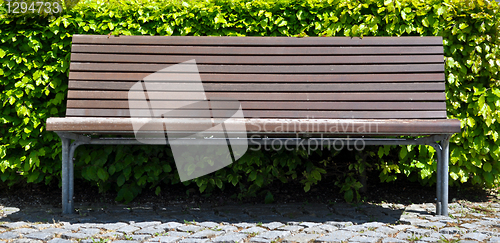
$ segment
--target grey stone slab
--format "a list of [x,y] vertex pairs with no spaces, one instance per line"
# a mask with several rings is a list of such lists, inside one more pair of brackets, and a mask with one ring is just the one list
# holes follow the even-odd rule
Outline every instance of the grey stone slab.
[[104,229],[109,230],[113,230],[117,231],[115,230],[128,226],[128,224],[121,222],[117,222],[119,223],[106,224],[101,227]]
[[196,232],[200,231],[204,229],[205,228],[200,226],[194,225],[184,225],[177,227],[177,230],[183,232]]
[[[324,234],[328,233],[328,231],[322,228],[318,227],[313,227],[309,228],[305,228],[303,231],[304,233],[313,234]],[[332,226],[330,227],[337,228],[333,226]]]
[[297,226],[287,225],[288,226],[281,227],[276,229],[276,230],[280,230],[293,232],[297,232],[305,228],[301,226]]
[[185,225],[177,222],[169,222],[167,223],[161,224],[157,226],[154,226],[159,229],[170,230],[174,230],[178,227]]
[[276,231],[270,231],[264,232],[259,235],[260,238],[270,239],[273,240],[278,238],[282,238],[291,234],[289,231],[280,231],[274,230]]
[[384,226],[380,226],[382,227],[377,227],[375,230],[375,232],[384,233],[382,234],[388,235],[392,235],[398,233],[396,232],[400,232],[398,230],[390,227]]
[[373,243],[377,242],[380,238],[369,237],[363,236],[354,236],[353,238],[349,239],[349,242],[358,242],[369,243]]
[[387,235],[383,233],[374,231],[365,231],[359,234],[362,236],[363,236],[375,238],[379,239],[383,237],[387,237]]
[[90,235],[81,233],[63,233],[61,236],[61,238],[66,239],[84,239],[88,237],[90,237]]
[[6,223],[6,224],[1,225],[1,227],[12,229],[17,228],[28,226],[30,225],[28,223],[23,221],[19,221],[19,222]]
[[168,236],[179,237],[186,237],[190,235],[191,235],[191,233],[183,232],[173,231],[169,231],[168,234]]
[[28,234],[33,232],[37,232],[38,230],[31,228],[18,228],[11,231],[14,232],[19,233],[25,235],[23,234]]
[[362,225],[351,225],[353,226],[348,226],[342,229],[345,230],[354,232],[358,232],[367,230],[367,227],[366,227]]
[[218,236],[224,233],[223,231],[206,230],[202,230],[202,231],[197,232],[189,236],[189,238],[201,238],[199,239],[211,238],[217,236]]
[[70,232],[70,230],[59,228],[48,228],[40,230],[40,232],[47,233],[58,234],[67,233],[65,232]]
[[0,235],[0,239],[7,239],[5,240],[15,239],[20,237],[20,234],[15,232],[4,232],[6,233],[1,233]]
[[148,221],[144,222],[134,223],[133,226],[138,227],[142,229],[143,228],[147,228],[157,226],[163,223],[160,222],[162,221]]
[[147,227],[149,228],[144,228],[140,230],[134,232],[134,234],[143,234],[150,235],[161,234],[165,232],[165,230],[164,229],[160,229],[155,227]]
[[405,241],[400,239],[394,238],[384,238],[383,240],[382,238],[382,243],[402,243],[407,241]]
[[46,243],[72,243],[73,241],[65,239],[59,238],[55,238],[51,240]]
[[439,242],[440,239],[439,238],[431,237],[423,237],[418,241],[427,242]]
[[440,230],[439,229],[439,233],[444,234],[465,234],[467,230],[455,227],[446,227],[444,228]]
[[321,225],[321,223],[311,222],[303,222],[298,225],[303,226],[307,228],[315,227]]
[[249,242],[252,243],[270,243],[274,242],[272,240],[259,237],[255,236],[257,237],[253,237],[249,239]]
[[408,225],[392,225],[394,226],[389,226],[392,228],[398,231],[403,231],[409,228],[412,228],[412,226]]
[[479,241],[483,241],[489,237],[485,234],[479,233],[468,233],[464,235],[463,234],[462,239],[466,239]]
[[167,236],[161,236],[157,237],[154,237],[150,239],[148,239],[148,242],[152,242],[167,243],[173,243],[178,241],[182,238],[181,237]]
[[56,227],[55,226],[54,224],[34,224],[30,226],[32,227],[32,228],[40,230],[43,229]]
[[185,238],[187,239],[183,239],[178,243],[204,243],[209,241],[208,239],[204,239],[192,238]]
[[134,240],[116,240],[118,241],[113,241],[113,243],[140,243],[140,241]]
[[95,236],[97,237],[108,238],[112,238],[112,239],[116,238],[120,238],[121,239],[124,235],[123,233],[117,232],[109,232],[101,235]]
[[430,229],[440,229],[446,226],[446,223],[438,222],[430,222],[426,223],[420,223],[416,225],[419,227]]
[[500,242],[500,237],[493,237],[491,238],[490,238],[488,242]]
[[255,233],[259,234],[267,231],[266,229],[259,227],[252,227],[250,228],[241,230],[241,231],[239,232],[244,233],[250,234]]
[[218,236],[213,239],[212,240],[213,243],[239,243],[244,241],[247,237],[247,235],[246,234],[236,233],[234,234],[230,234]]
[[214,229],[219,229],[225,232],[233,232],[238,231],[238,228],[236,226],[228,225],[225,225],[217,227]]
[[24,236],[24,237],[32,239],[47,241],[53,238],[54,234],[53,233],[39,232],[35,232],[28,234]]
[[82,229],[77,233],[82,233],[90,235],[95,235],[101,233],[101,230],[100,229],[92,228],[84,228],[86,229]]
[[403,218],[405,219],[400,219],[400,222],[404,224],[416,225],[419,224],[427,223],[430,221],[426,220],[425,220],[417,218]]
[[15,239],[10,243],[43,243],[43,241],[42,240],[30,239],[26,239],[22,238],[24,239]]
[[250,228],[256,226],[256,224],[243,222],[244,223],[238,223],[233,225],[239,228],[244,228],[242,229]]
[[347,240],[351,238],[356,235],[354,232],[342,230],[339,230],[316,239],[315,242],[342,242]]
[[196,225],[206,228],[220,228],[221,225],[217,223],[209,221],[208,222],[204,222],[198,223]]
[[4,208],[0,210],[0,212],[2,212],[4,213],[2,214],[9,215],[16,213],[20,211],[20,209],[15,207],[4,207]]
[[429,236],[434,232],[431,230],[416,228],[410,228],[406,230],[406,234],[407,233],[420,236]]
[[324,223],[327,224],[328,224],[336,227],[340,229],[342,229],[349,226],[353,225],[353,223],[349,221],[345,222],[332,221],[328,221]]
[[285,226],[286,225],[280,222],[272,222],[270,223],[262,224],[262,227],[268,228],[270,230],[274,230],[281,227]]
[[465,228],[470,229],[474,229],[479,227],[479,225],[474,223],[473,224],[469,223],[465,223],[463,224],[462,224],[459,226]]
[[294,235],[290,235],[283,238],[282,242],[287,243],[307,243],[312,241],[319,237],[321,235],[315,234],[310,234],[301,233]]
[[147,239],[151,238],[151,235],[128,235],[128,237],[132,238],[134,240],[139,241],[143,241]]
[[130,234],[136,231],[140,230],[140,228],[138,227],[133,226],[129,225],[126,225],[128,226],[121,227],[116,230],[117,232],[121,232],[125,234]]

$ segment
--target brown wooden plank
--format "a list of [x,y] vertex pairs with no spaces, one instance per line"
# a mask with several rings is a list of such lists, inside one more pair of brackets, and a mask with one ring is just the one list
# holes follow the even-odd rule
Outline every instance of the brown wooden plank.
[[[321,119],[418,119],[446,118],[446,111],[360,111],[285,111],[281,110],[277,111],[255,110],[246,110],[243,112],[245,118],[298,118]],[[80,109],[68,108],[65,116],[72,117],[83,117],[87,116],[92,117],[130,117],[130,109]],[[210,118],[206,110],[156,110],[154,111],[163,114],[164,112],[164,118]],[[150,110],[136,110],[135,117],[152,117]],[[233,111],[218,111],[221,112],[231,113]],[[225,114],[222,118],[227,117]],[[221,117],[213,117],[217,118]]]
[[[332,75],[312,74],[308,75],[298,74],[218,74],[200,73],[201,81],[214,82],[302,82],[378,82],[409,82],[416,81],[420,82],[433,81],[444,81],[445,77],[444,73],[415,73],[407,74],[403,73],[393,74],[338,74]],[[69,75],[69,80],[108,80],[133,81],[142,80],[150,74],[146,73],[116,72],[85,72],[71,71]],[[177,80],[182,81],[192,80],[198,76],[191,74],[176,74]]]
[[[284,134],[289,133],[294,134],[298,132],[303,133],[314,132],[310,135],[322,136],[330,134],[368,134],[375,135],[379,134],[412,135],[455,133],[460,132],[460,121],[456,119],[399,119],[387,120],[365,119],[359,120],[347,119],[244,119],[243,121],[235,120],[234,123],[238,123],[245,122],[248,133],[262,133],[272,131],[281,131],[274,134]],[[102,132],[107,133],[112,131],[117,132],[133,132],[132,122],[136,122],[149,123],[153,125],[148,127],[155,128],[154,124],[160,124],[169,123],[169,128],[181,131],[193,130],[199,122],[195,119],[147,119],[125,118],[48,118],[46,127],[48,131]],[[225,122],[233,122],[231,119]]]
[[[382,92],[377,93],[373,92],[331,93],[326,93],[322,92],[314,93],[272,93],[258,92],[252,93],[230,92],[205,92],[206,97],[209,99],[223,98],[236,99],[240,101],[248,100],[263,101],[271,100],[280,101],[302,101],[306,100],[311,101],[445,101],[445,96],[444,92]],[[127,91],[82,91],[68,90],[68,99],[92,99],[115,100],[128,100],[129,96]],[[154,97],[162,96],[167,98],[164,100],[191,100],[191,97],[197,97],[198,94],[191,94],[188,92],[149,92]],[[137,99],[142,99],[141,93],[137,92]]]
[[443,45],[442,37],[365,37],[361,38],[357,37],[309,37],[305,38],[287,37],[236,37],[192,36],[122,36],[92,35],[73,35],[73,44],[85,44],[89,43],[96,44],[118,44],[153,45],[159,45],[163,44],[174,45],[246,45],[287,46],[324,46],[367,45],[383,46],[384,45]]
[[[199,73],[324,73],[322,74],[331,73],[405,73],[428,72],[444,72],[444,64],[387,64],[383,65],[197,65]],[[176,75],[177,70],[186,70],[188,65],[180,65],[152,64],[94,63],[78,63],[72,62],[70,65],[70,71],[108,71],[150,72],[156,72],[168,68],[172,68],[172,70],[167,70],[165,75]]]
[[175,64],[184,62],[195,59],[197,64],[370,64],[374,63],[379,64],[400,63],[444,63],[443,55],[371,55],[349,56],[292,56],[285,58],[278,56],[228,56],[206,55],[202,56],[198,55],[158,55],[104,54],[71,53],[71,62],[93,62],[102,63],[106,62],[115,63],[150,63]]
[[[446,110],[446,104],[443,102],[305,102],[301,101],[293,102],[283,102],[269,101],[265,102],[251,101],[242,101],[240,103],[243,110]],[[67,108],[86,108],[91,109],[95,108],[100,109],[129,109],[129,101],[121,100],[67,100]],[[183,106],[189,105],[191,109],[201,108],[204,106],[193,106],[191,101],[171,101],[163,103],[165,109],[182,109]],[[138,109],[140,108],[149,109],[150,107],[142,102],[138,101],[131,101],[133,107]],[[224,108],[228,109],[232,106],[228,104],[227,107],[222,105],[220,109]]]
[[[359,92],[374,91],[445,91],[445,86],[443,82],[428,82],[424,83],[353,83],[336,83],[332,84],[318,83],[314,84],[310,83],[302,84],[261,84],[257,83],[251,84],[213,83],[203,83],[203,87],[205,91],[222,92],[230,91],[237,92],[275,92],[279,91],[284,92],[348,92],[359,91]],[[80,81],[71,81],[68,88],[74,90],[129,90],[137,82],[114,82]],[[180,91],[194,91],[199,89],[199,84],[193,83],[165,82],[150,82],[148,81],[146,85],[148,91],[169,91],[173,92]]]
[[307,47],[279,47],[273,46],[269,47],[251,46],[242,47],[226,46],[219,46],[215,47],[209,46],[162,46],[158,45],[154,46],[122,45],[100,45],[72,44],[72,53],[112,53],[135,54],[167,54],[208,55],[305,55],[303,56],[313,55],[386,55],[437,54],[443,54],[443,46],[392,46],[370,47],[363,46],[355,47],[340,47],[336,48],[330,47],[319,47],[315,46]]

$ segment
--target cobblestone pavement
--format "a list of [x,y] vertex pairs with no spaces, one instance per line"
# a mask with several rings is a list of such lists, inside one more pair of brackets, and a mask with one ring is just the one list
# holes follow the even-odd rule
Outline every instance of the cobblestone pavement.
[[338,203],[332,205],[303,203],[272,205],[267,204],[255,205],[246,204],[215,207],[200,205],[196,206],[176,205],[163,208],[153,207],[133,207],[99,204],[87,206],[78,206],[78,213],[73,215],[61,215],[61,210],[48,205],[35,208],[19,209],[8,205],[0,206],[0,241],[9,242],[48,242],[52,243],[75,242],[169,242],[189,243],[194,242],[385,242],[500,242],[500,203],[473,203],[461,201],[450,205],[450,216],[433,216],[435,208],[433,204],[415,204],[411,205],[391,204],[369,204],[353,205]]

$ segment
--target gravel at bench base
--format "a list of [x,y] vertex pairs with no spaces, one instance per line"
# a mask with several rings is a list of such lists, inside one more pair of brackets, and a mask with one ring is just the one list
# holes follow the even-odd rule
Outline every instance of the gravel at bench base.
[[[203,242],[222,243],[245,242],[318,242],[380,242],[384,243],[419,242],[500,242],[500,203],[475,203],[458,201],[449,205],[449,216],[434,216],[435,205],[429,203],[408,205],[394,204],[363,204],[355,206],[343,203],[331,205],[324,204],[308,205],[307,211],[302,203],[288,203],[284,205],[232,205],[216,207],[196,207],[187,209],[182,205],[169,206],[168,208],[129,208],[125,206],[108,205],[90,206],[77,208],[78,214],[62,215],[57,208],[34,207],[21,209],[11,206],[0,206],[0,242],[41,242],[58,243],[81,242],[169,242],[176,243]],[[313,209],[318,207],[318,213]]]

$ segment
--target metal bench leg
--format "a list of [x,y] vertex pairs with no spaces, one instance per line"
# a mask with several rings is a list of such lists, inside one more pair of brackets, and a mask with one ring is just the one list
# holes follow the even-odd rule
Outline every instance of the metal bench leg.
[[66,138],[61,137],[62,145],[62,206],[63,214],[66,214],[71,213],[68,202],[69,200],[69,184],[70,178],[69,165],[70,157],[69,159],[70,150],[70,146],[71,140]]
[[436,215],[441,215],[442,195],[442,171],[441,173],[442,167],[442,147],[437,143],[433,143],[431,146],[436,149],[437,161],[437,173],[436,190],[436,194],[437,198],[436,203]]
[[447,136],[442,142],[441,140],[442,154],[441,172],[442,184],[442,188],[441,197],[442,201],[441,206],[441,214],[439,215],[443,215],[447,216],[448,214],[448,184],[449,178],[448,180],[449,154],[449,144],[450,136]]

